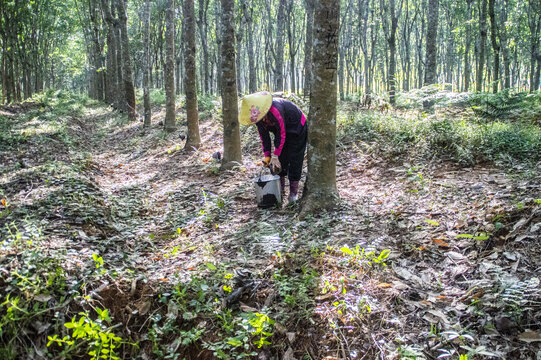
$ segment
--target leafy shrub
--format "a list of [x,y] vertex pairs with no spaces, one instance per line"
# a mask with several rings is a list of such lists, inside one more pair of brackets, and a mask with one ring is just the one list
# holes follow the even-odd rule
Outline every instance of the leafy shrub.
[[541,156],[541,130],[539,126],[516,122],[512,123],[499,121],[485,122],[470,121],[463,119],[435,116],[405,114],[399,115],[393,113],[387,114],[381,114],[376,112],[346,113],[341,112],[338,117],[338,145],[344,145],[360,141],[381,144],[377,148],[390,155],[408,154],[421,157],[444,156],[464,164],[472,164],[478,161],[491,161],[515,159],[521,161],[538,160]]
[[198,110],[200,114],[200,118],[207,118],[212,117],[212,116],[215,112],[218,102],[216,98],[212,95],[206,94],[200,94],[198,97]]

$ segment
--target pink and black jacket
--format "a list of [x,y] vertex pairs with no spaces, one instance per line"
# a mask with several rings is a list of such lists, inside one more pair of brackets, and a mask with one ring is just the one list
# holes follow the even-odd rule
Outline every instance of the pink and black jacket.
[[271,143],[270,132],[274,133],[274,155],[280,156],[285,143],[287,134],[292,134],[299,135],[305,130],[306,118],[302,111],[293,103],[285,99],[278,98],[272,100],[272,105],[265,118],[256,123],[259,134],[261,139],[263,151],[266,157],[271,155]]

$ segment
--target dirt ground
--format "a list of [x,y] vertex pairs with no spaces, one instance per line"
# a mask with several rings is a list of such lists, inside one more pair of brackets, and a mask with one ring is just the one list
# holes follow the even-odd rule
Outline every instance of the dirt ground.
[[[107,269],[119,275],[96,277],[83,288],[95,303],[109,310],[123,335],[139,343],[140,351],[126,350],[125,358],[158,359],[148,334],[156,315],[179,317],[178,329],[203,328],[203,338],[188,344],[176,342],[174,332],[164,334],[161,341],[168,350],[188,359],[216,357],[216,350],[204,344],[218,341],[223,331],[209,309],[176,310],[163,299],[177,287],[199,277],[216,278],[215,272],[221,269],[235,276],[220,283],[210,296],[217,304],[213,311],[244,313],[264,313],[274,320],[268,345],[253,349],[256,359],[456,359],[468,353],[468,359],[541,359],[541,292],[540,288],[541,188],[541,163],[532,169],[517,165],[506,170],[487,163],[466,168],[438,159],[423,161],[399,157],[389,158],[373,150],[375,145],[358,142],[338,149],[337,182],[341,206],[335,211],[299,220],[297,206],[268,210],[257,209],[252,180],[261,171],[259,141],[254,129],[242,129],[244,162],[232,171],[221,172],[213,154],[222,150],[220,123],[215,117],[201,120],[202,147],[194,153],[183,152],[185,123],[181,120],[178,133],[164,134],[159,123],[164,113],[155,110],[152,127],[144,131],[141,123],[121,123],[118,115],[99,107],[86,109],[84,119],[72,118],[68,127],[79,140],[76,148],[84,152],[85,167],[81,174],[100,196],[94,207],[103,209],[103,222],[80,220],[81,215],[65,213],[59,204],[41,213],[49,251],[62,249],[68,253],[64,266],[72,273],[94,253],[100,254]],[[12,207],[31,206],[43,198],[44,179],[32,178],[21,187],[21,175],[3,176],[1,185]],[[52,157],[72,161],[74,153],[47,140],[21,156],[9,151],[1,153],[5,171],[16,160],[32,168]],[[5,252],[2,266],[9,270],[8,260],[14,252]],[[45,341],[36,341],[36,348],[44,348]],[[67,189],[63,182],[54,186]]]

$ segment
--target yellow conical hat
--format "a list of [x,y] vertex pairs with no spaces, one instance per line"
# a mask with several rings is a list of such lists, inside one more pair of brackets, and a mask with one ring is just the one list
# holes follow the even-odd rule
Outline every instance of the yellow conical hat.
[[254,124],[261,120],[267,113],[272,105],[272,95],[268,92],[257,92],[259,93],[250,94],[243,97],[240,102],[239,109],[239,120],[240,124],[245,125],[249,125]]

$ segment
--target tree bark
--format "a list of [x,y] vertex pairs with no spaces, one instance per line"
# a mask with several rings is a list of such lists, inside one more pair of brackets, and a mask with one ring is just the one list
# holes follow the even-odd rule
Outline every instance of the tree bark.
[[166,112],[164,124],[164,129],[168,132],[173,132],[176,128],[175,99],[175,72],[174,68],[175,64],[174,60],[175,54],[175,9],[174,0],[167,0],[166,5],[166,31],[165,36],[166,46],[165,69],[165,76],[164,80],[165,84],[166,100]]
[[291,89],[291,93],[296,93],[296,84],[295,59],[297,52],[297,45],[295,44],[296,24],[294,17],[294,0],[287,0],[287,9],[286,13],[288,45],[289,51],[290,67]]
[[528,23],[530,31],[530,93],[532,93],[539,88],[540,84],[541,62],[541,54],[539,40],[541,28],[541,4],[540,4],[534,0],[528,0]]
[[217,77],[216,81],[217,85],[217,91],[221,92],[222,88],[222,40],[223,36],[222,31],[222,27],[221,23],[223,22],[221,11],[221,1],[216,0],[214,1],[215,7],[215,15],[216,37],[217,52],[216,57],[216,71]]
[[413,18],[410,23],[409,2],[410,1],[406,0],[405,7],[406,10],[404,22],[404,29],[402,33],[403,40],[404,44],[404,54],[403,56],[404,60],[404,64],[403,68],[404,76],[403,83],[402,87],[405,92],[409,91],[410,87],[411,58],[411,36],[413,28],[413,24],[415,21],[417,14],[415,14]]
[[424,71],[426,65],[423,60],[423,47],[426,27],[425,29],[425,15],[424,17],[425,9],[425,5],[424,7],[425,2],[423,1],[421,5],[420,18],[420,23],[417,28],[418,36],[416,36],[417,60],[417,87],[420,88],[423,86],[424,80]]
[[102,10],[103,17],[108,26],[107,41],[107,70],[106,93],[106,102],[116,108],[118,108],[117,96],[118,92],[117,57],[117,45],[115,25],[115,19],[113,18],[108,0],[101,0]]
[[497,21],[495,11],[495,0],[489,0],[488,8],[491,25],[491,41],[494,53],[494,64],[492,88],[494,94],[498,92],[500,78],[499,70],[500,60],[500,49],[501,51],[499,36]]
[[241,14],[242,14],[240,18],[238,31],[236,33],[236,44],[237,48],[236,55],[236,66],[237,86],[237,90],[238,94],[242,94],[243,91],[241,77],[241,69],[242,47],[242,40],[244,31],[245,19],[244,14],[247,10],[246,0],[241,0],[240,8]]
[[94,99],[102,101],[104,100],[105,77],[104,76],[105,72],[102,71],[103,64],[102,43],[100,32],[99,18],[97,13],[98,7],[98,3],[93,1],[89,1],[89,11],[91,23],[92,41],[92,73],[92,77],[94,77],[95,87],[94,92]]
[[485,46],[487,34],[486,24],[487,20],[487,0],[480,0],[481,4],[481,9],[479,23],[480,38],[479,49],[479,53],[477,73],[476,80],[476,91],[480,92],[483,91],[483,86],[485,55]]
[[[116,71],[116,86],[117,90],[116,101],[116,108],[121,111],[127,111],[126,100],[126,89],[124,83],[124,65],[122,59],[123,57],[122,50],[121,27],[119,19],[115,19],[114,24],[115,38],[116,59],[115,63],[117,67],[115,73]],[[114,2],[118,0],[112,0],[111,7],[112,17],[115,18],[117,6]]]
[[510,88],[511,84],[510,83],[510,59],[508,43],[508,35],[506,29],[506,25],[508,18],[507,14],[509,5],[509,0],[504,0],[504,3],[500,12],[500,29],[502,29],[499,34],[500,36],[500,43],[502,52],[503,62],[503,88],[506,89]]
[[438,22],[439,0],[429,0],[428,5],[427,37],[426,46],[426,62],[424,84],[425,85],[435,84],[437,80],[436,72],[437,68],[437,38]]
[[471,65],[470,61],[471,41],[472,41],[471,34],[471,22],[472,0],[466,0],[467,5],[466,12],[466,37],[465,42],[464,65],[464,75],[463,92],[468,92],[469,91],[471,75]]
[[305,0],[306,14],[306,35],[304,52],[305,56],[304,61],[304,85],[303,94],[305,98],[310,96],[310,92],[312,80],[312,61],[311,57],[312,55],[313,29],[314,7],[314,0]]
[[199,123],[198,114],[197,97],[196,74],[196,55],[195,24],[194,0],[184,0],[184,18],[186,35],[185,36],[186,45],[184,54],[185,58],[184,64],[185,64],[184,86],[186,95],[186,107],[188,132],[185,150],[192,151],[200,147]]
[[127,22],[127,15],[124,0],[117,0],[118,11],[121,27],[122,50],[123,54],[122,58],[124,65],[124,83],[126,99],[125,98],[128,114],[128,119],[132,121],[136,120],[136,110],[135,91],[133,83],[133,73],[130,55]]
[[283,36],[285,20],[285,4],[286,0],[279,0],[276,28],[277,28],[276,33],[275,62],[275,78],[274,91],[284,91],[284,74],[283,70],[284,64],[283,65],[284,57],[284,41]]
[[255,60],[253,30],[254,30],[253,23],[253,7],[249,7],[245,14],[246,18],[248,33],[248,49],[249,83],[249,92],[253,93],[257,92],[257,76],[255,64]]
[[209,2],[209,0],[199,0],[198,21],[198,25],[200,36],[202,50],[203,54],[202,58],[203,76],[203,84],[202,91],[206,94],[210,93],[209,86],[209,67],[208,65],[209,61],[208,45],[207,34],[208,28],[207,17],[207,13]]
[[236,77],[234,14],[234,0],[221,0],[222,10],[222,35],[223,39],[221,48],[222,80],[221,94],[222,98],[223,133],[223,137],[224,150],[221,169],[229,169],[242,162],[238,116],[238,103]]
[[143,28],[144,36],[143,47],[144,45],[144,54],[143,77],[144,105],[144,127],[151,127],[151,114],[150,93],[149,89],[150,81],[149,77],[150,73],[150,5],[150,0],[146,0],[144,6],[143,22],[144,22]]
[[316,0],[315,5],[313,63],[313,86],[311,91],[309,117],[310,123],[308,130],[308,174],[305,186],[301,206],[303,215],[335,207],[338,200],[338,192],[336,186],[336,117],[337,95],[337,76],[340,10],[340,0]]

